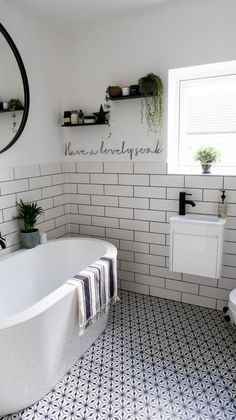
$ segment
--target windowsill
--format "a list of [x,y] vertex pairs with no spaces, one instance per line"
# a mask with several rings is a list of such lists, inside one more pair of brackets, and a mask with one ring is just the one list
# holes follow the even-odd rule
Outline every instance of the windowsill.
[[212,168],[210,174],[204,174],[201,172],[201,168],[184,168],[172,169],[174,170],[169,169],[167,170],[167,174],[172,175],[186,175],[209,176],[207,177],[214,176],[236,176],[236,167],[234,168]]

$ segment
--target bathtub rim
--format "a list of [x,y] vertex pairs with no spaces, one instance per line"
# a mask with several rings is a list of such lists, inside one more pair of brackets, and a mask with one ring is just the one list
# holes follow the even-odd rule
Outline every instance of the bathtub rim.
[[[21,324],[30,320],[38,316],[53,305],[56,301],[68,294],[75,292],[76,290],[75,286],[66,283],[69,278],[64,281],[64,283],[46,296],[41,299],[37,302],[22,311],[19,312],[0,321],[0,332],[8,328]],[[109,242],[100,239],[87,237],[72,237],[70,238],[61,238],[53,240],[50,240],[45,244],[38,245],[37,247],[47,246],[48,244],[61,242],[66,241],[90,241],[100,243],[105,246],[105,253],[98,258],[104,257],[112,254],[115,258],[117,255],[117,249],[114,245]],[[0,266],[2,261],[7,260],[13,258],[17,255],[24,253],[30,253],[31,249],[21,249],[0,257]]]

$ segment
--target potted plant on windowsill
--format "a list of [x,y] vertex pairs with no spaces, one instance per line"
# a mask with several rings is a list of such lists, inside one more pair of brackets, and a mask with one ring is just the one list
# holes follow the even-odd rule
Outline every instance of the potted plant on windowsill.
[[20,202],[16,202],[18,210],[18,214],[17,218],[20,224],[23,224],[23,228],[20,229],[20,237],[22,245],[27,248],[33,248],[39,244],[39,230],[35,227],[38,217],[44,213],[42,207],[38,206],[36,202],[28,203],[24,203],[20,198]]
[[220,160],[220,154],[219,152],[216,148],[212,147],[200,147],[196,152],[194,156],[194,160],[197,161],[201,161],[202,171],[203,174],[207,174],[211,173],[210,169],[211,169],[212,164]]

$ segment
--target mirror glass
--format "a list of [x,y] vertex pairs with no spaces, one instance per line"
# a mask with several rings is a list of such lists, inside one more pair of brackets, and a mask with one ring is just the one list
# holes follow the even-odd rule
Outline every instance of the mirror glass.
[[27,77],[23,63],[18,51],[13,41],[10,36],[2,25],[0,25],[0,153],[2,153],[11,147],[16,142],[23,130],[27,119],[29,107],[29,91]]

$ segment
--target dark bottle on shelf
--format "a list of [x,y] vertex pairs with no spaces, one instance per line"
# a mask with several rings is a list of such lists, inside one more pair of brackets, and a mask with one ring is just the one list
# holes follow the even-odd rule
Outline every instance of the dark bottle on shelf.
[[84,122],[84,115],[82,110],[79,110],[78,118],[78,122],[79,124],[83,124]]
[[71,124],[71,111],[64,111],[63,124],[66,126],[70,126]]

